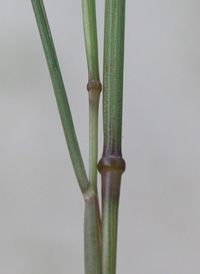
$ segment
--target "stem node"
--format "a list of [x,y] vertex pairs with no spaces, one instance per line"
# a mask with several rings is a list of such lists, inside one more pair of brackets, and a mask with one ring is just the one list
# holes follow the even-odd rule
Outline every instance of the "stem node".
[[88,92],[92,90],[92,91],[96,91],[100,93],[102,89],[102,87],[101,82],[97,80],[89,80],[87,86],[87,88]]
[[98,164],[98,171],[102,174],[104,171],[109,170],[114,172],[114,171],[118,172],[122,174],[125,170],[125,163],[124,159],[120,156],[112,155],[103,155],[101,159]]

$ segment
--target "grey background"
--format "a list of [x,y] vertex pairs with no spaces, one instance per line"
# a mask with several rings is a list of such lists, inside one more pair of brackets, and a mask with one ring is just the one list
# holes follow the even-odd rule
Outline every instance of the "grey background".
[[[200,74],[200,2],[196,0],[159,0],[127,1],[124,95],[123,136],[123,154],[127,164],[127,170],[123,177],[120,205],[118,249],[118,273],[151,274],[200,274],[200,172],[199,168],[200,160]],[[30,1],[19,0],[13,1],[1,0],[0,49],[0,274],[50,274],[83,273],[83,201],[71,166],[40,41]],[[87,75],[82,27],[81,6],[80,1],[45,1],[67,91],[82,152],[87,164],[88,142],[88,104],[86,87]],[[100,63],[102,72],[103,16],[104,1],[97,1],[98,15]],[[102,134],[101,129],[99,154],[101,154]]]

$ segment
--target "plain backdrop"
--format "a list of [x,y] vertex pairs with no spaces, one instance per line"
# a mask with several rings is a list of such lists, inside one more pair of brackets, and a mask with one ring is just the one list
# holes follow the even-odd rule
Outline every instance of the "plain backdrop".
[[[129,0],[126,4],[126,30],[125,53],[123,126],[123,155],[127,164],[127,169],[123,176],[120,202],[117,274],[200,274],[200,104],[200,0]],[[69,157],[44,56],[30,1],[21,0],[15,1],[1,0],[0,19],[0,160],[0,274],[71,274],[84,273],[83,246],[83,223],[84,205]],[[86,88],[87,80],[87,70],[82,26],[81,1],[56,1],[50,0],[45,2],[63,76],[83,157],[88,169],[88,101]],[[97,4],[100,70],[102,79],[104,1],[100,0]],[[102,151],[102,128],[99,133],[99,158]],[[100,112],[100,127],[102,127],[102,112]]]

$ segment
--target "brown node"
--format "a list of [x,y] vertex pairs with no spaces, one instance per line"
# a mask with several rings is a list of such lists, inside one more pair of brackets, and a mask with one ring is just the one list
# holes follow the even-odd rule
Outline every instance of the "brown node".
[[100,82],[100,81],[93,80],[89,80],[88,84],[87,85],[87,90],[89,91],[94,90],[100,92],[101,92],[102,88],[102,86]]
[[103,155],[101,159],[98,164],[98,171],[101,173],[105,171],[111,170],[113,171],[120,172],[121,174],[125,171],[126,165],[124,160],[121,156],[111,155]]

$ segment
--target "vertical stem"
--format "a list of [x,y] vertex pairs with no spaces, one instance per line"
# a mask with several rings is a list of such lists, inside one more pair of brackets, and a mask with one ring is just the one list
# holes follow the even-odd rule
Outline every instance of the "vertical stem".
[[104,147],[102,157],[98,165],[98,168],[102,178],[102,239],[102,274],[116,274],[116,260],[117,238],[117,231],[118,209],[120,192],[121,176],[125,169],[125,162],[122,157],[121,146],[122,124],[123,75],[124,51],[124,32],[125,10],[125,0],[106,0],[105,5],[105,19],[104,42],[104,52],[103,97],[103,112],[104,134]]
[[[99,207],[97,188],[97,174],[98,140],[98,116],[99,100],[101,89],[101,85],[99,77],[98,52],[97,36],[96,19],[96,15],[95,0],[82,0],[82,5],[83,23],[85,43],[86,52],[88,69],[88,82],[87,86],[89,98],[89,181],[90,185],[96,196],[95,202],[93,198],[86,201],[85,214],[85,228],[84,232],[85,238],[85,274],[101,274],[101,221]],[[94,223],[95,218],[99,224]],[[98,243],[98,249],[96,244],[96,243]]]
[[98,151],[98,115],[99,103],[100,91],[98,90],[92,89],[88,89],[89,101],[89,181],[96,194],[97,194],[97,171]]
[[95,0],[82,0],[82,7],[83,23],[85,42],[85,46],[87,59],[88,71],[89,80],[92,80],[99,81],[99,76],[98,55],[98,51],[97,36],[96,17],[96,13]]
[[123,78],[124,50],[124,32],[125,10],[125,0],[106,0],[105,5],[105,18],[104,41],[104,58],[103,81],[103,111],[104,133],[104,150],[109,150],[110,148],[113,153],[118,154],[121,152],[121,138],[122,116],[122,106]]
[[103,252],[102,265],[103,273],[116,273],[116,254],[117,236],[117,232],[118,210],[119,198],[121,179],[121,174],[117,172],[104,172],[102,176],[102,186],[103,214],[102,218],[103,226],[103,249],[102,254]]
[[108,155],[103,155],[98,165],[99,172],[101,173],[102,181],[102,274],[116,274],[116,261],[117,239],[118,212],[120,192],[121,176],[125,169],[125,163],[122,157],[118,157],[106,154]]
[[89,94],[89,155],[89,181],[93,189],[97,194],[97,160],[98,154],[97,156],[98,148],[98,114],[99,98],[101,90],[101,85],[99,77],[98,52],[97,34],[96,21],[96,13],[95,0],[82,0],[83,25],[84,30],[85,44],[87,60],[88,70],[88,83],[87,87]]
[[100,247],[100,242],[98,222],[97,218],[101,218],[98,216],[99,208],[97,196],[93,194],[86,199],[85,200],[85,207],[84,228],[84,243],[85,252],[84,250],[85,260],[85,274],[101,274],[101,267],[100,256],[101,258],[100,250],[99,245]]

